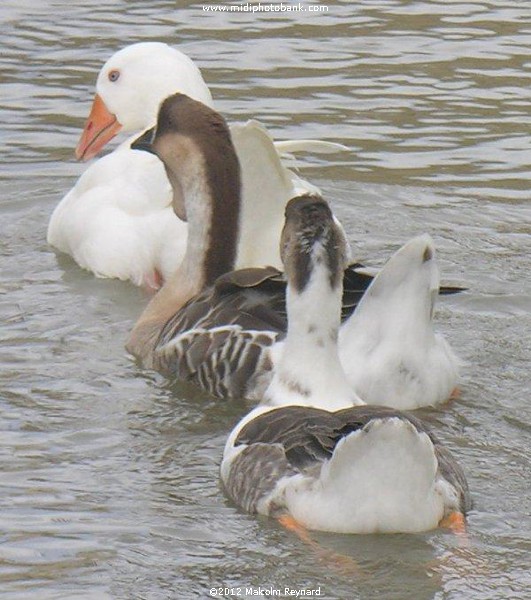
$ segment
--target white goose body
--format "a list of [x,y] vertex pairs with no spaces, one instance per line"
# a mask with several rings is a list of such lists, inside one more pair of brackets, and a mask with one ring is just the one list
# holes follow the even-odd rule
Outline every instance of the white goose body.
[[[334,412],[328,410],[290,404],[283,407],[257,407],[234,428],[225,446],[220,475],[227,495],[246,512],[276,517],[288,514],[302,525],[310,529],[343,533],[390,533],[427,531],[435,528],[451,513],[466,513],[471,504],[464,475],[454,459],[427,431],[418,420],[383,407],[370,407],[369,414],[362,406]],[[321,446],[311,438],[322,437],[331,447]],[[340,435],[341,428],[352,429],[351,433]]]
[[[77,149],[78,158],[91,159],[118,131],[137,132],[110,154],[91,164],[75,185],[54,210],[49,223],[47,241],[59,250],[71,255],[80,266],[92,271],[98,276],[132,280],[134,284],[156,287],[174,272],[182,259],[186,245],[187,227],[174,213],[171,203],[172,192],[163,167],[154,156],[132,150],[129,143],[155,123],[159,103],[177,90],[207,105],[212,106],[212,98],[199,70],[186,55],[162,43],[149,42],[130,45],[113,55],[102,68],[98,77],[94,105]],[[269,212],[262,215],[259,237],[255,233],[251,244],[246,236],[240,244],[242,259],[237,265],[258,264],[279,265],[278,249],[271,250],[271,239],[279,235],[285,202],[303,188],[315,189],[282,166],[272,139],[261,125],[252,121],[234,128],[236,150],[241,159],[245,209],[250,214],[260,210],[259,199],[263,193],[269,196]],[[340,146],[331,142],[303,141],[279,143],[283,152],[307,147],[313,151],[336,151]],[[267,171],[269,178],[262,176],[263,162],[270,161],[274,152],[276,172]]]
[[129,280],[136,285],[158,288],[160,278],[165,279],[175,270],[175,257],[182,258],[186,244],[187,225],[176,217],[171,206],[172,191],[165,175],[163,166],[158,159],[145,153],[132,151],[124,145],[92,164],[54,210],[48,229],[48,242],[62,252],[71,255],[78,265],[93,272],[97,277],[108,277]]
[[438,404],[450,398],[459,381],[459,360],[443,336],[435,332],[433,324],[434,307],[438,294],[440,281],[433,242],[429,235],[421,235],[409,241],[391,257],[372,282],[352,315],[341,327],[339,337],[339,349],[341,361],[349,381],[360,395],[371,404],[390,406],[404,410]]
[[[342,235],[334,228],[330,211],[322,200],[298,198],[287,204],[285,238],[296,239],[283,252],[288,284],[287,302],[288,331],[263,402],[240,421],[227,440],[221,467],[221,478],[228,496],[246,511],[278,517],[288,515],[307,528],[344,533],[415,532],[433,529],[447,516],[455,512],[463,516],[470,504],[466,481],[458,464],[416,418],[385,407],[365,406],[349,385],[340,364],[337,349],[337,335],[340,322],[342,261],[345,251],[328,262],[323,246],[338,248]],[[301,263],[296,256],[311,254],[308,278],[299,279],[296,270]]]

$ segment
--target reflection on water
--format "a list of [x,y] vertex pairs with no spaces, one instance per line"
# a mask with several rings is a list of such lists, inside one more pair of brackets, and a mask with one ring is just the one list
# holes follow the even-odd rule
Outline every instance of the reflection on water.
[[[529,406],[531,213],[527,199],[529,183],[529,9],[526,2],[418,2],[402,1],[328,2],[328,15],[205,13],[200,3],[103,0],[97,8],[90,2],[7,0],[0,9],[3,36],[0,113],[4,125],[1,193],[0,364],[0,489],[0,590],[8,598],[206,598],[212,585],[321,587],[327,598],[525,598],[530,587],[528,532],[530,528]],[[147,299],[142,292],[122,282],[97,280],[46,247],[45,232],[50,212],[84,167],[73,161],[73,150],[89,105],[98,68],[119,46],[151,38],[178,45],[199,63],[220,109],[233,121],[257,116],[280,138],[315,137],[340,141],[352,147],[353,153],[308,160],[307,167],[346,224],[356,255],[377,266],[408,237],[427,230],[434,236],[445,276],[469,286],[470,292],[441,302],[438,323],[465,361],[462,399],[443,409],[421,412],[460,457],[468,473],[475,500],[467,548],[442,531],[413,536],[341,536],[315,534],[319,543],[353,558],[362,572],[355,578],[319,561],[298,541],[269,521],[241,514],[226,502],[218,486],[218,465],[226,434],[246,408],[238,403],[212,403],[196,392],[139,370],[122,351],[127,330]]]

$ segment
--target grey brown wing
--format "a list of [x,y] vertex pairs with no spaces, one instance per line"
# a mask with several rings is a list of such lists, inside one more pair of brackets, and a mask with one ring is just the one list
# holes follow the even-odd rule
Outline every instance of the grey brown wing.
[[435,444],[439,444],[420,420],[409,414],[389,407],[371,406],[356,406],[334,412],[304,406],[286,406],[260,415],[244,426],[235,440],[235,444],[271,443],[280,444],[284,447],[289,462],[296,468],[303,469],[330,458],[338,442],[347,435],[365,427],[371,420],[397,417],[410,421],[418,431],[427,433]]
[[267,384],[268,374],[271,369],[271,362],[269,358],[269,348],[276,340],[278,334],[271,332],[243,330],[238,324],[208,329],[195,329],[177,335],[164,346],[157,348],[154,359],[154,367],[166,376],[196,384],[218,398],[255,398]]
[[279,272],[271,268],[249,269],[229,273],[218,279],[214,287],[195,297],[167,322],[158,339],[153,360],[153,367],[164,375],[197,384],[216,397],[255,397],[267,383],[270,369],[269,348],[287,327],[285,313],[278,310],[279,301],[284,302],[285,284],[279,277]]
[[267,503],[279,480],[283,477],[297,473],[287,460],[284,449],[281,445],[257,443],[246,447],[233,459],[228,476],[224,484],[228,496],[247,512],[254,514],[259,512],[269,514],[274,511],[274,507]]
[[285,309],[278,310],[285,302],[285,285],[276,269],[270,268],[248,269],[228,273],[217,280],[215,285],[194,297],[166,322],[158,338],[157,346],[162,346],[168,343],[178,334],[195,329],[207,329],[232,324],[237,324],[246,329],[285,331],[287,323]]
[[331,457],[336,446],[340,439],[363,426],[365,419],[355,419],[356,410],[339,411],[335,413],[311,407],[295,406],[287,406],[270,411],[258,416],[244,426],[239,433],[234,443],[235,447],[244,446],[240,453],[234,458],[225,486],[227,493],[232,499],[249,512],[274,513],[276,508],[281,508],[269,503],[278,481],[283,477],[300,473],[315,473],[325,461]]
[[396,417],[409,420],[419,432],[427,433],[433,443],[440,475],[453,486],[459,497],[460,510],[465,514],[471,507],[471,499],[466,479],[463,471],[449,450],[445,448],[421,421],[408,413],[387,407],[369,406],[357,406],[331,413],[326,411],[309,407],[291,406],[273,410],[258,416],[243,427],[235,440],[235,445],[244,444],[251,448],[255,445],[269,444],[282,447],[289,466],[299,472],[314,469],[331,457],[338,442],[347,435],[364,427],[372,420]]
[[338,413],[332,413],[317,408],[298,406],[289,406],[276,409],[258,416],[243,427],[235,441],[235,446],[242,444],[252,445],[261,443],[272,444],[277,444],[283,447],[288,461],[291,466],[301,471],[312,467],[330,458],[339,439],[350,432],[359,428],[363,425],[352,420],[348,422],[338,417]]
[[466,478],[463,470],[450,451],[439,443],[434,444],[435,452],[438,462],[439,471],[443,478],[451,484],[458,493],[461,513],[466,514],[472,507],[472,500]]

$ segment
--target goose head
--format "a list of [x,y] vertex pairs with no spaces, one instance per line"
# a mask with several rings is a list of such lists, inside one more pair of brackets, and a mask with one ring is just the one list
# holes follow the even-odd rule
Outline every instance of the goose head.
[[327,202],[318,195],[307,194],[290,200],[285,208],[285,224],[281,235],[280,252],[287,280],[294,293],[302,293],[314,277],[322,277],[327,283],[325,290],[336,290],[342,286],[342,277],[350,255],[348,243],[343,229],[335,218]]
[[129,132],[141,131],[150,127],[155,123],[160,103],[168,96],[176,92],[180,92],[209,106],[212,104],[211,94],[202,77],[200,72],[191,59],[181,52],[163,43],[155,42],[144,42],[127,46],[113,55],[103,66],[98,76],[94,101],[76,150],[76,157],[80,160],[87,160],[93,157],[120,131]]

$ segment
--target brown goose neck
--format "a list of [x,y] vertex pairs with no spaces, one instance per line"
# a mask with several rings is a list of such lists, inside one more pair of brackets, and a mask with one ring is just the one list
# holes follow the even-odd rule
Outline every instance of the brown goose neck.
[[209,235],[209,242],[203,263],[204,281],[205,286],[213,284],[216,279],[225,273],[234,269],[236,260],[240,229],[241,194],[240,185],[240,169],[238,160],[232,147],[231,152],[224,155],[209,156],[209,151],[204,153],[206,176],[208,190],[211,200],[211,213]]

